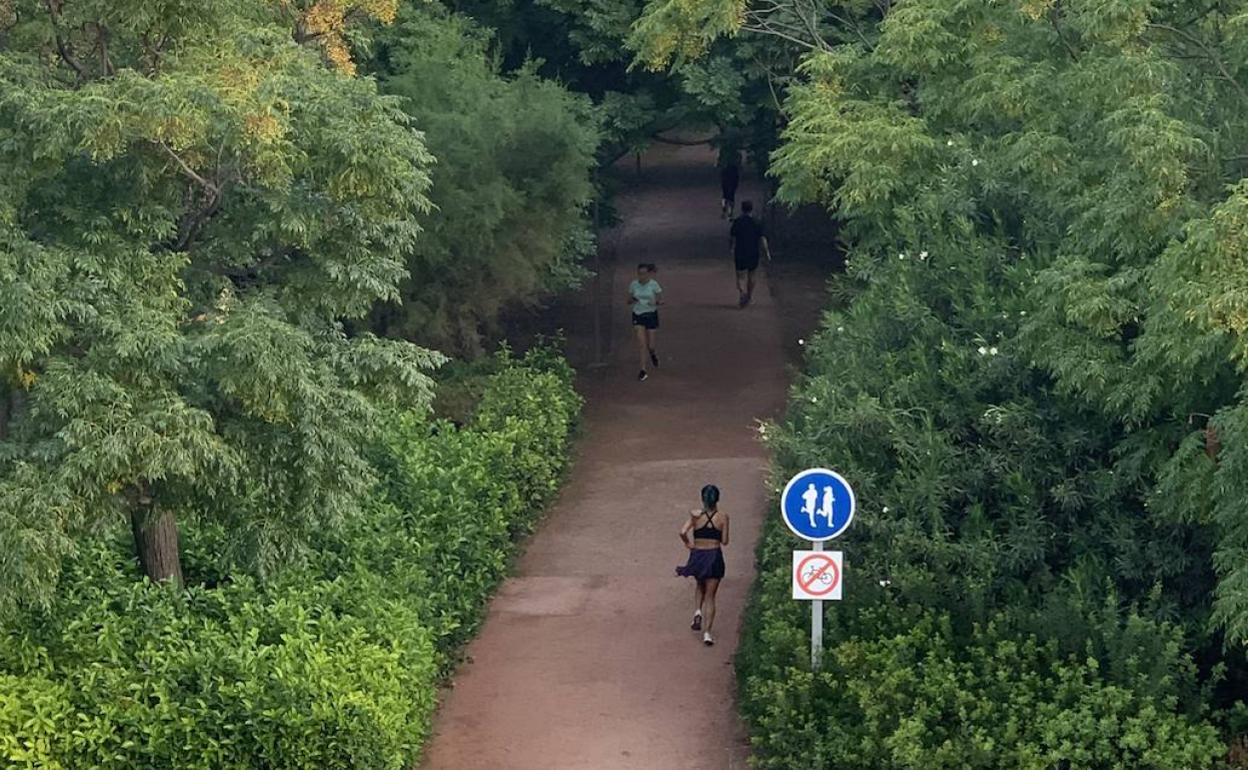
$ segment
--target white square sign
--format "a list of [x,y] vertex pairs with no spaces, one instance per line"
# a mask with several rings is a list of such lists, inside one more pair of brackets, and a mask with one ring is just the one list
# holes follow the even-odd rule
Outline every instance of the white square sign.
[[792,583],[792,598],[800,600],[841,600],[843,579],[843,554],[839,551],[793,551]]

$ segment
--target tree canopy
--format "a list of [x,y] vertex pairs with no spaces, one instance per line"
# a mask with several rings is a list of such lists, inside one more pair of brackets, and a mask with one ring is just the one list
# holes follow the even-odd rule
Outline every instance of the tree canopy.
[[138,553],[151,578],[179,580],[176,519],[187,515],[230,520],[239,556],[261,568],[278,562],[315,527],[350,514],[372,477],[360,451],[384,401],[415,405],[428,401],[428,372],[440,356],[405,342],[345,332],[343,322],[366,314],[378,300],[395,299],[428,202],[430,155],[395,98],[380,95],[372,81],[351,77],[333,49],[298,42],[317,30],[318,5],[305,10],[250,0],[164,3],[23,0],[9,5],[0,41],[0,368],[0,531],[6,546],[0,560],[1,595],[46,598],[73,536],[120,514],[132,519]]
[[436,6],[405,6],[396,25],[378,38],[375,68],[384,92],[401,97],[404,108],[438,162],[430,169],[432,210],[422,218],[425,229],[407,258],[409,277],[401,282],[398,299],[378,309],[373,318],[378,332],[431,344],[450,352],[477,353],[483,331],[490,331],[500,311],[511,305],[536,305],[546,297],[578,284],[584,273],[579,261],[594,247],[587,208],[597,192],[591,182],[599,138],[599,122],[589,100],[537,75],[535,65],[522,63],[516,72],[502,73],[489,52],[491,33],[464,17],[453,15]]

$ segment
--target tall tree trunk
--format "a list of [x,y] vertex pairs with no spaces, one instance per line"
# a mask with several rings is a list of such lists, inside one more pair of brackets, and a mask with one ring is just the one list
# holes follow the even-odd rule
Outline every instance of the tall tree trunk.
[[13,396],[11,390],[6,386],[0,385],[0,441],[4,441],[8,438],[10,421],[12,413]]
[[183,584],[177,524],[172,512],[162,509],[154,503],[132,506],[131,521],[136,553],[147,576],[155,582],[173,581],[178,587]]

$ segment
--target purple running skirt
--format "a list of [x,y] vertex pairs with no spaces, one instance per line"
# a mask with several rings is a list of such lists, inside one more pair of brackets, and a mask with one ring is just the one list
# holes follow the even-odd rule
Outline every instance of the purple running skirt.
[[722,579],[725,574],[725,562],[720,548],[712,549],[694,549],[689,552],[688,562],[684,565],[676,567],[676,575],[682,577],[692,577],[700,581],[708,579]]

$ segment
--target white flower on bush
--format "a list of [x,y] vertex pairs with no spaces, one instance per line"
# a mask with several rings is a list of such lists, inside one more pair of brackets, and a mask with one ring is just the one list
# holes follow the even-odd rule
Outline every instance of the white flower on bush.
[[888,506],[883,506],[882,511],[884,513],[888,513],[890,509],[889,508]]
[[836,330],[839,334],[844,332],[844,327],[842,326],[838,326]]
[[948,139],[945,146],[952,147],[954,143],[952,139]]
[[984,346],[980,346],[978,349],[978,353],[982,356],[987,355],[988,351],[988,349]]
[[805,345],[805,341],[803,338],[799,338],[797,341],[800,347]]
[[989,354],[993,356],[999,355],[998,354],[998,349],[994,346],[989,349]]
[[891,585],[891,580],[887,579],[880,579],[878,584],[882,587],[887,587]]
[[972,159],[972,163],[971,163],[973,167],[977,167],[978,166],[980,161],[977,159]]
[[919,257],[920,260],[925,260],[928,258],[929,254],[926,250],[920,252]]
[[903,252],[898,254],[898,258],[902,260],[906,259],[906,254]]

